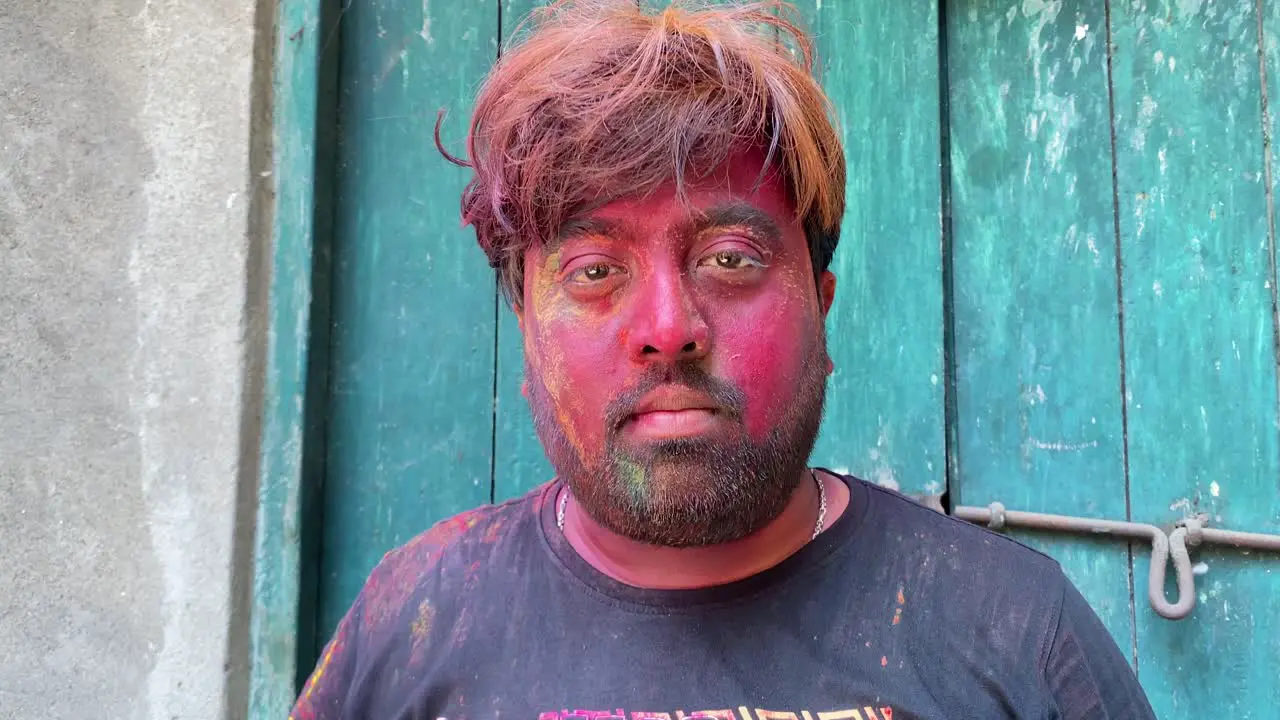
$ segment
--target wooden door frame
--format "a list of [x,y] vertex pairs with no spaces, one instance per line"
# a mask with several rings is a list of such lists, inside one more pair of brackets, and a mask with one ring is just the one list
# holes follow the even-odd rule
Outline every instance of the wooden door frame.
[[327,388],[333,150],[336,131],[337,21],[341,13],[341,0],[277,0],[274,10],[270,108],[273,197],[267,346],[257,492],[252,599],[249,621],[249,719],[278,720],[290,712],[300,679],[299,657],[316,655],[319,646],[313,627],[318,553],[313,546],[319,521],[317,500],[323,477],[324,447],[323,401]]

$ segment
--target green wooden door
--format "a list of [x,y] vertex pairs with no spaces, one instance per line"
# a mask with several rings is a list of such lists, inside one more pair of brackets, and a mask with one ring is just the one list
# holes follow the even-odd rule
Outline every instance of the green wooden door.
[[[1252,0],[1005,0],[1001,1],[802,0],[798,5],[817,38],[823,82],[838,110],[850,168],[849,210],[835,267],[840,289],[828,327],[836,368],[815,461],[935,501],[981,505],[998,499],[1011,508],[1169,524],[1189,513],[1207,512],[1214,527],[1280,533],[1280,425],[1277,388],[1276,286],[1270,98],[1280,71],[1280,5]],[[458,510],[519,495],[551,477],[520,393],[522,365],[520,337],[470,232],[458,227],[458,197],[467,175],[438,158],[430,138],[438,107],[448,108],[444,142],[460,148],[471,97],[532,0],[437,3],[367,0],[346,5],[340,26],[329,336],[326,343],[324,462],[316,537],[315,629],[326,638],[381,554]],[[1019,538],[1058,557],[1134,661],[1161,717],[1272,717],[1280,705],[1280,559],[1235,551],[1198,552],[1200,605],[1184,622],[1163,621],[1145,604],[1146,549],[1117,541],[1027,534]]]
[[[1265,72],[1276,73],[1273,32],[1280,27],[1276,4],[1242,0],[1155,2],[1147,0],[986,2],[955,0],[946,9],[951,221],[957,472],[952,480],[953,501],[969,505],[1001,500],[1009,507],[1170,525],[1187,514],[1208,512],[1212,524],[1263,533],[1280,530],[1280,463],[1277,426],[1275,276]],[[1200,552],[1199,605],[1186,621],[1163,621],[1145,603],[1149,549],[1113,541],[1028,535],[1021,538],[1059,558],[1123,648],[1129,648],[1159,717],[1275,717],[1280,711],[1280,559],[1229,552]]]

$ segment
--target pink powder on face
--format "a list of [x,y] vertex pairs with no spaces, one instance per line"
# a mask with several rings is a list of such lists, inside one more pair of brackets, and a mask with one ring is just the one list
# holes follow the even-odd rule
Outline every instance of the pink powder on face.
[[[566,438],[587,463],[602,456],[608,432],[602,419],[610,403],[634,386],[656,358],[646,348],[668,351],[693,340],[706,350],[697,362],[708,374],[735,387],[745,397],[741,422],[749,438],[759,442],[785,418],[804,376],[804,364],[826,358],[823,347],[823,311],[816,291],[807,242],[783,183],[775,173],[757,186],[762,155],[744,152],[701,183],[687,188],[688,205],[681,203],[672,185],[644,198],[614,201],[593,211],[590,218],[623,230],[620,237],[592,237],[570,240],[549,254],[536,247],[527,251],[524,313],[525,345],[531,368],[539,374]],[[723,247],[731,250],[760,247],[733,227],[706,230],[693,239],[680,231],[695,213],[730,202],[750,205],[771,218],[779,231],[773,247],[767,248],[767,267],[749,282],[727,282],[696,268],[699,252]],[[579,292],[564,276],[592,263],[617,266],[617,274],[604,283],[609,292]]]

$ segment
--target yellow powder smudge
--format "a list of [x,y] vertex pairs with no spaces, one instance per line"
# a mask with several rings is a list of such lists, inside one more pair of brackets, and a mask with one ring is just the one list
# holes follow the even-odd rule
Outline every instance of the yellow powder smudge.
[[411,630],[415,644],[426,640],[430,632],[434,617],[434,609],[428,600],[425,600],[419,605],[417,617],[411,625]]

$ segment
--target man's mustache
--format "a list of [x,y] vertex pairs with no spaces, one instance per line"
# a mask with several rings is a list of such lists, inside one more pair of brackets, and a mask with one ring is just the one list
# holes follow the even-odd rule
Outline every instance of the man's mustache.
[[652,391],[665,385],[681,386],[707,395],[717,405],[717,411],[733,418],[741,418],[745,404],[745,394],[730,382],[712,376],[696,365],[686,364],[656,365],[647,370],[634,387],[625,391],[608,404],[605,411],[605,420],[610,431],[616,431],[634,414],[640,402]]

